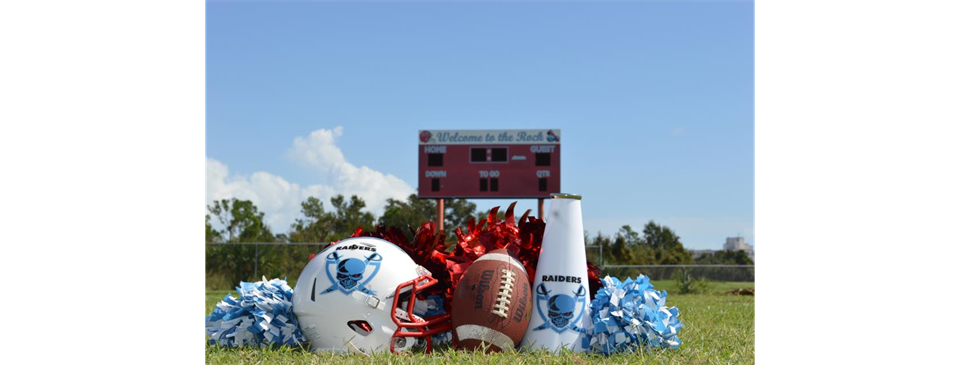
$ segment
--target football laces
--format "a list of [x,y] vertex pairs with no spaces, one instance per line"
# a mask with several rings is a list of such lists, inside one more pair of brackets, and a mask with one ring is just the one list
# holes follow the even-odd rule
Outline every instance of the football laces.
[[502,274],[496,301],[491,312],[496,315],[506,319],[508,316],[507,311],[508,311],[513,290],[516,280],[516,273],[506,269],[501,269]]

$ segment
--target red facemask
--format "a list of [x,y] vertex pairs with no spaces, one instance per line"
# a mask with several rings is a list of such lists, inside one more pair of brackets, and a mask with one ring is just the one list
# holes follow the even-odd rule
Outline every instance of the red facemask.
[[[393,321],[398,327],[390,342],[390,351],[395,354],[394,343],[398,337],[413,337],[424,338],[426,342],[426,348],[425,352],[429,353],[432,348],[432,343],[431,336],[443,332],[451,330],[452,326],[450,320],[451,316],[448,313],[422,318],[414,314],[414,306],[419,293],[439,282],[438,280],[428,275],[424,275],[415,279],[400,284],[395,291],[391,311]],[[401,291],[407,287],[411,287],[409,299],[405,308],[398,308]],[[401,311],[410,321],[404,322],[396,315]]]

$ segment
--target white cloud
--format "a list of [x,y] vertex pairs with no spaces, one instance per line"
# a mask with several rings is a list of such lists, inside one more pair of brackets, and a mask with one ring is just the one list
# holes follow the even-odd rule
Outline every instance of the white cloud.
[[409,184],[393,175],[383,173],[365,166],[358,167],[348,162],[339,147],[336,146],[336,140],[343,134],[342,127],[338,126],[332,130],[321,129],[313,132],[308,137],[297,137],[294,141],[293,147],[288,150],[288,157],[306,167],[317,171],[323,183],[332,187],[336,192],[345,196],[356,195],[364,199],[371,211],[376,215],[381,214],[388,198],[404,199],[415,191]]
[[343,126],[338,126],[331,130],[321,129],[314,131],[307,137],[295,137],[293,146],[288,152],[288,156],[301,163],[326,170],[334,169],[346,165],[352,166],[346,160],[341,150],[336,145],[336,139],[340,137],[343,133]]
[[358,195],[368,204],[366,210],[378,216],[382,213],[387,198],[404,199],[415,191],[410,185],[393,175],[380,172],[365,166],[358,167],[348,162],[335,141],[344,133],[341,126],[331,130],[323,129],[312,132],[309,136],[296,138],[288,152],[289,157],[307,168],[318,171],[319,183],[305,186],[289,182],[282,177],[261,171],[255,172],[248,176],[230,174],[229,169],[224,163],[208,157],[206,161],[206,204],[215,200],[235,198],[243,200],[251,200],[265,215],[267,223],[275,233],[286,232],[295,219],[300,217],[300,203],[311,196],[317,197],[329,207],[329,198],[340,193],[345,196]]

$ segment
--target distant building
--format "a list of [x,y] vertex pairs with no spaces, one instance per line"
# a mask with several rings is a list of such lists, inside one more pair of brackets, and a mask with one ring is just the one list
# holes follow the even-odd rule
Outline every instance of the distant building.
[[746,243],[743,237],[728,237],[723,247],[724,250],[731,251],[742,250],[747,253],[751,260],[755,260],[754,257],[754,247],[751,245]]
[[[723,251],[736,251],[738,250],[746,252],[748,257],[755,262],[757,262],[756,254],[753,249],[753,246],[749,245],[742,237],[727,237],[727,242],[723,244]],[[693,258],[695,260],[702,256],[711,254],[719,250],[690,250],[690,254]]]

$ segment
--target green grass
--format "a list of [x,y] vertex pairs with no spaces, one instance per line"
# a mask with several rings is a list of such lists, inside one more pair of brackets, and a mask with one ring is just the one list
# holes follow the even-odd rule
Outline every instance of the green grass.
[[[708,287],[706,292],[701,294],[727,294],[730,290],[740,288],[749,288],[754,287],[754,283],[750,282],[716,282],[712,281],[708,283]],[[661,291],[666,290],[668,293],[668,304],[672,305],[670,299],[675,297],[672,295],[679,294],[679,289],[676,281],[670,280],[652,280],[651,283],[657,291]]]
[[[679,349],[669,350],[660,349],[610,356],[571,353],[551,354],[544,352],[487,354],[458,351],[449,348],[436,350],[430,354],[404,354],[400,355],[378,354],[369,357],[362,355],[344,355],[328,353],[313,353],[300,348],[282,347],[269,349],[233,348],[221,348],[214,345],[206,345],[206,362],[218,364],[327,364],[332,363],[355,364],[505,364],[513,365],[530,364],[574,364],[597,363],[620,364],[654,364],[669,363],[692,364],[735,364],[754,363],[754,298],[750,296],[738,296],[722,294],[734,288],[752,287],[754,283],[731,283],[713,282],[707,294],[691,295],[669,294],[667,301],[669,306],[677,306],[680,311],[680,319],[684,326],[678,334],[683,343]],[[215,304],[230,291],[207,291],[206,296],[206,315],[211,312]],[[657,289],[676,293],[675,283],[668,281],[658,281],[653,283]]]

